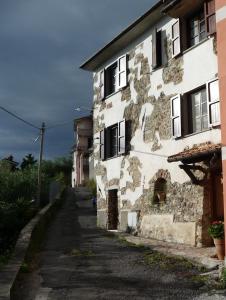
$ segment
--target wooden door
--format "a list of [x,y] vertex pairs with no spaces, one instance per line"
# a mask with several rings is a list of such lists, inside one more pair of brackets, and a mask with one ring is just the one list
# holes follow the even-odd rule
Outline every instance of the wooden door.
[[223,189],[222,178],[222,174],[213,174],[213,219],[216,220],[223,220],[224,218],[224,211],[223,194]]
[[108,229],[111,230],[116,230],[118,226],[118,190],[116,189],[114,190],[109,190],[108,195]]

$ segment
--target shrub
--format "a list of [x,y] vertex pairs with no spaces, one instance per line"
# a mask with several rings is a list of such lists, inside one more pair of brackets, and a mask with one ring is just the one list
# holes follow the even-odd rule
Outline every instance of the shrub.
[[24,170],[18,170],[13,172],[8,168],[6,164],[1,163],[0,166],[0,234],[0,254],[3,254],[6,250],[11,248],[16,240],[18,235],[20,231],[26,224],[34,215],[37,210],[32,206],[31,201],[36,195],[37,191],[37,168],[27,168]]
[[97,188],[96,181],[93,179],[91,179],[87,181],[86,185],[90,190],[92,194],[93,197],[96,197],[97,193]]
[[224,239],[224,222],[220,221],[216,221],[212,222],[212,223],[208,229],[208,231],[209,235],[213,238],[220,239]]

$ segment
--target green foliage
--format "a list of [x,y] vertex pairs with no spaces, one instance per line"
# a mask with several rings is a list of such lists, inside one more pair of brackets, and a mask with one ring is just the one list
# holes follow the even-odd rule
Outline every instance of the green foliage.
[[35,168],[31,169],[31,168],[23,170],[17,170],[13,172],[6,162],[1,162],[0,167],[0,235],[0,254],[4,254],[7,249],[11,248],[15,241],[20,231],[30,219],[35,215],[36,209],[32,206],[31,201],[36,195],[37,189],[37,171]]
[[223,287],[224,288],[226,288],[226,268],[223,268],[221,275],[221,279]]
[[60,182],[64,185],[70,185],[71,181],[72,162],[72,158],[70,157],[60,157],[53,160],[43,161],[43,165],[42,167],[43,173],[47,175],[48,177]]
[[26,263],[24,261],[20,268],[20,271],[23,273],[29,273],[30,271],[29,265]]
[[37,161],[32,154],[30,154],[26,155],[23,159],[23,160],[21,164],[21,168],[22,170],[26,168],[29,168],[36,165]]
[[37,188],[37,171],[35,168],[22,171],[11,172],[9,169],[0,167],[0,201],[13,203],[16,199],[23,198],[28,199],[30,200],[35,197],[35,195]]
[[223,239],[224,237],[224,222],[222,221],[215,221],[209,226],[208,231],[209,235],[213,238],[219,239]]
[[[11,163],[6,160],[0,161],[0,254],[3,258],[8,249],[12,248],[16,241],[19,233],[23,227],[27,224],[37,211],[36,207],[33,205],[31,200],[36,199],[37,195],[37,176],[38,172],[36,162],[32,155],[27,155],[24,159],[20,170],[12,170]],[[72,163],[70,158],[60,158],[53,161],[44,161],[42,171],[41,202],[41,207],[47,204],[49,200],[49,186],[51,181],[57,180],[64,186],[68,183],[70,176]]]
[[93,197],[96,197],[97,193],[97,188],[96,181],[93,179],[89,180],[88,180],[86,184],[86,185],[90,190],[92,194]]

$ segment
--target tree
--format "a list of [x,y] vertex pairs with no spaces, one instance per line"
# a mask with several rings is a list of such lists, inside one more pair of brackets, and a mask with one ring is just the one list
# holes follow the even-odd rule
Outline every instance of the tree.
[[17,170],[17,167],[19,163],[18,164],[15,160],[14,162],[14,159],[13,155],[9,155],[9,156],[5,158],[2,160],[4,167],[8,166],[9,170],[14,172],[15,171]]
[[21,169],[24,170],[26,168],[31,167],[35,165],[36,165],[37,161],[32,154],[27,154],[23,159],[23,160],[21,164]]
[[43,161],[42,170],[42,171],[50,177],[59,180],[59,178],[64,180],[66,184],[70,184],[72,167],[72,159],[69,155],[69,157],[60,157],[53,160]]

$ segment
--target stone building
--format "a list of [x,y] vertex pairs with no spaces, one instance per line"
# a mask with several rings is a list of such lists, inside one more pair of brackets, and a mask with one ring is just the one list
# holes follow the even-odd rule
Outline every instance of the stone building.
[[74,126],[75,138],[76,142],[73,148],[73,153],[72,151],[73,159],[72,182],[72,187],[80,186],[85,184],[88,180],[94,177],[94,165],[92,148],[93,144],[93,123],[92,116],[87,116],[76,119],[74,122]]
[[94,161],[97,182],[98,200],[98,225],[103,228],[134,231],[139,235],[167,241],[199,246],[209,245],[211,241],[206,230],[212,220],[223,218],[223,206],[220,115],[219,110],[218,67],[217,60],[215,6],[213,0],[185,1],[160,1],[80,67],[93,73],[94,95]]

